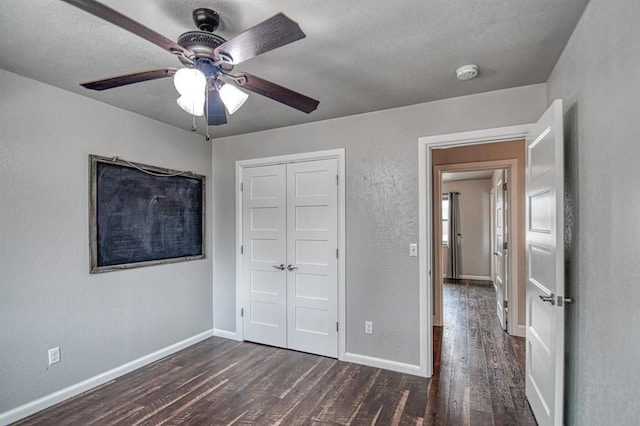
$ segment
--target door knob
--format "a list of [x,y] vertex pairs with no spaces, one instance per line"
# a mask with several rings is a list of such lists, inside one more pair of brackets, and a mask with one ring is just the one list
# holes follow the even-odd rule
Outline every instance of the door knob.
[[289,271],[293,271],[298,269],[298,267],[293,267],[290,263],[287,267],[288,272]]
[[283,264],[278,265],[280,266],[273,265],[272,264],[273,268],[281,270],[285,270],[285,265]]
[[550,296],[547,296],[539,295],[539,298],[544,302],[548,302],[552,304],[553,305],[555,305],[555,300],[553,292]]

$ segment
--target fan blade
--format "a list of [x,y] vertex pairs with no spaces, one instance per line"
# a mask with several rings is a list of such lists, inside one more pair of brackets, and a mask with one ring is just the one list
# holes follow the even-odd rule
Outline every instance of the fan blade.
[[209,126],[214,125],[221,125],[227,123],[225,108],[218,91],[214,88],[210,88],[208,91],[208,98],[206,114],[207,114],[207,123]]
[[61,0],[63,1],[128,31],[155,44],[160,47],[174,54],[181,55],[187,57],[191,56],[191,52],[169,39],[113,9],[103,4],[93,0]]
[[86,88],[99,91],[136,83],[172,76],[177,72],[177,68],[165,68],[161,69],[140,72],[121,75],[109,78],[82,83],[80,85]]
[[259,94],[299,110],[308,114],[317,109],[319,101],[311,98],[251,74],[247,73],[240,73],[231,75],[237,85],[242,88]]
[[232,64],[236,65],[240,63],[264,53],[306,37],[297,23],[293,21],[283,14],[280,13],[272,17],[234,37],[216,48],[214,52],[216,56],[221,56],[224,60],[228,60]]

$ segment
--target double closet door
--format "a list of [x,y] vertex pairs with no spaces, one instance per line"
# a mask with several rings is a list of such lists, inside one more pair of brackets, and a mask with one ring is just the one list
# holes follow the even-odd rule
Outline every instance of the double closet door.
[[242,282],[243,334],[245,340],[337,358],[337,311],[338,301],[337,270],[338,224],[337,159],[326,159],[246,168],[243,172],[242,183]]

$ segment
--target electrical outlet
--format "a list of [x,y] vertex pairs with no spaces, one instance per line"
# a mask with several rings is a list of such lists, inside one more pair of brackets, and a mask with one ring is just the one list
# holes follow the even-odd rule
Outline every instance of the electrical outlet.
[[368,334],[372,334],[373,332],[373,325],[372,321],[365,321],[365,333]]
[[52,365],[61,361],[60,354],[60,348],[58,347],[54,347],[56,348],[49,349],[48,354],[49,365]]
[[413,257],[419,256],[418,255],[418,245],[415,243],[411,243],[409,249],[409,255]]

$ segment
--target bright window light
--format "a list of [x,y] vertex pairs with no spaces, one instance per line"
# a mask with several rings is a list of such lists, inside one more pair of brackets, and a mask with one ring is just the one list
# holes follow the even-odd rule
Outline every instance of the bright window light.
[[238,110],[244,103],[248,99],[248,94],[233,86],[229,84],[224,84],[219,90],[220,97],[230,115]]

